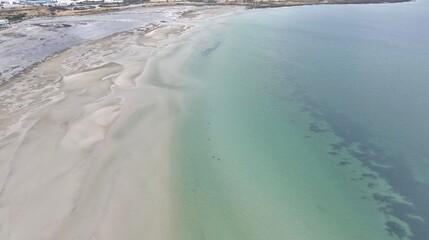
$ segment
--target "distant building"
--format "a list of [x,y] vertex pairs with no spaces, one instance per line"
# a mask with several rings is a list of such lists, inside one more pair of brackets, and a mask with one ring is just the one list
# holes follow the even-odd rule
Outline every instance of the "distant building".
[[122,3],[125,1],[121,0],[104,0],[103,2],[107,4],[112,3]]
[[185,0],[149,0],[149,2],[155,3],[159,3],[174,2],[182,2]]
[[57,0],[57,5],[61,6],[68,5],[74,5],[78,2],[75,0]]
[[18,0],[0,0],[0,4],[5,5],[11,5],[18,4],[21,2]]
[[0,19],[0,27],[6,27],[10,25],[9,21],[6,19]]

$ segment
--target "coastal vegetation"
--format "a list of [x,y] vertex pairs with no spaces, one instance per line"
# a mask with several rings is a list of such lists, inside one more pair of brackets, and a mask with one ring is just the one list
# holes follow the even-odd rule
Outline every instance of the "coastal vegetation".
[[20,13],[7,16],[6,15],[6,19],[10,21],[10,22],[14,22],[22,20],[27,16],[27,13],[23,12],[25,13]]

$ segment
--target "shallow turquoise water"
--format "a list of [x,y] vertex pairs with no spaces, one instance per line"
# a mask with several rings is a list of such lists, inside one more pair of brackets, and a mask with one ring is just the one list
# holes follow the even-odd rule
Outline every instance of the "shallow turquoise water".
[[174,176],[178,202],[176,223],[178,239],[330,239],[410,239],[429,240],[429,145],[429,127],[426,122],[429,117],[429,70],[426,66],[429,59],[429,29],[420,23],[427,22],[429,6],[426,2],[385,5],[315,6],[251,11],[212,22],[193,36],[195,52],[186,65],[185,73],[190,80],[187,116],[179,133],[180,140]]

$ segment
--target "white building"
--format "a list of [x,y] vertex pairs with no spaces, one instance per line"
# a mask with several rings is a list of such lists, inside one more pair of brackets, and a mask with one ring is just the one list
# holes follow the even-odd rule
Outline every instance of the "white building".
[[0,0],[0,3],[3,5],[9,5],[18,4],[21,2],[18,0]]
[[74,0],[57,0],[57,5],[64,6],[68,5],[72,5],[76,4],[76,1]]
[[123,3],[123,0],[105,0],[102,2],[107,3]]

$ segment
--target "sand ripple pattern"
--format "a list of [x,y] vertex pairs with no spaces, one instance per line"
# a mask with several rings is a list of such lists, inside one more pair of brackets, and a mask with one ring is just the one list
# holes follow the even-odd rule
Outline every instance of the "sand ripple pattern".
[[186,19],[182,23],[166,24],[155,24],[120,33],[83,45],[72,48],[37,65],[27,72],[0,87],[0,239],[140,239],[163,240],[172,239],[170,199],[170,164],[175,120],[179,117],[183,108],[183,90],[187,80],[173,73],[179,66],[169,67],[168,57],[174,51],[178,51],[177,45],[183,33],[193,27],[192,20]]

